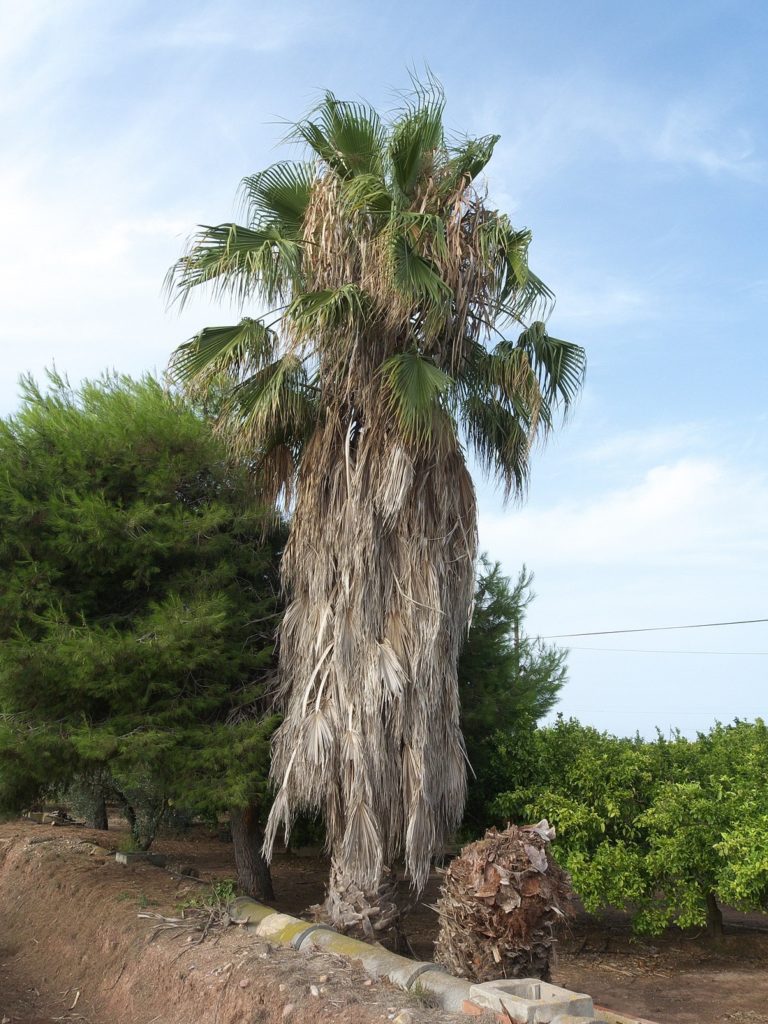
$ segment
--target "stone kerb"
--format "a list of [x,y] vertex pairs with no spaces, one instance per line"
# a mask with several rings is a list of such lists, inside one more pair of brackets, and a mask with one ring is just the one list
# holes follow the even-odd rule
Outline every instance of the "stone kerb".
[[622,1015],[593,1005],[591,997],[533,979],[500,980],[476,985],[450,975],[434,963],[416,961],[339,933],[328,927],[283,914],[248,897],[238,897],[229,906],[230,918],[248,931],[275,943],[303,950],[312,947],[359,961],[370,978],[387,980],[406,992],[416,986],[432,995],[445,1010],[477,1015],[490,1011],[504,1024],[586,1024],[598,1021],[608,1024],[654,1024],[639,1018]]

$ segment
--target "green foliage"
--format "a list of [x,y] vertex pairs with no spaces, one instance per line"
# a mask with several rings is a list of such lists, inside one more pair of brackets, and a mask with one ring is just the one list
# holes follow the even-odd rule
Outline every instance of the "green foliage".
[[237,883],[234,879],[222,879],[212,883],[209,890],[200,895],[186,898],[175,905],[180,910],[192,908],[221,910],[226,908],[235,898],[238,894]]
[[133,835],[129,835],[119,840],[117,847],[118,851],[124,853],[137,853],[142,852],[142,848]]
[[534,596],[531,590],[533,576],[524,566],[514,583],[502,573],[500,566],[483,557],[479,566],[472,623],[458,666],[462,716],[462,729],[472,770],[465,814],[465,829],[479,835],[492,824],[501,823],[491,805],[497,793],[507,784],[510,777],[520,778],[521,764],[530,748],[536,723],[553,708],[566,677],[566,652],[525,635],[524,626],[526,611]]
[[[248,318],[235,325],[205,329],[173,354],[175,378],[200,395],[212,384],[228,393],[218,410],[237,442],[249,448],[277,493],[291,494],[307,440],[360,370],[368,381],[382,381],[388,424],[409,447],[429,449],[460,437],[484,468],[503,481],[508,494],[524,488],[531,444],[551,431],[556,412],[570,409],[583,383],[586,359],[580,346],[549,336],[545,323],[555,295],[528,266],[531,231],[513,228],[507,216],[483,204],[482,189],[472,185],[490,160],[499,137],[456,138],[443,125],[445,98],[439,82],[430,75],[424,83],[414,78],[399,107],[383,118],[366,103],[340,100],[329,91],[308,116],[291,127],[289,138],[304,145],[308,161],[278,163],[241,181],[243,222],[202,226],[167,277],[168,292],[183,304],[197,287],[269,310],[264,322]],[[371,417],[356,393],[353,415]],[[371,342],[358,348],[359,336]]]
[[533,740],[533,756],[529,758],[514,790],[499,795],[496,810],[516,820],[548,817],[559,831],[556,849],[588,911],[612,905],[632,909],[636,930],[655,935],[671,924],[687,927],[717,926],[716,898],[746,911],[768,907],[768,857],[765,852],[768,821],[768,784],[764,768],[768,754],[768,730],[761,720],[717,726],[691,741],[677,734],[668,739],[660,735],[652,742],[613,736],[560,718],[554,726],[538,731]]
[[273,664],[273,638],[277,620],[276,536],[267,538],[264,514],[256,507],[247,470],[229,462],[209,423],[179,398],[168,394],[155,381],[109,377],[74,390],[53,374],[46,394],[29,379],[24,380],[20,412],[0,425],[0,569],[4,582],[0,598],[0,807],[18,810],[53,787],[98,776],[131,807],[135,841],[146,848],[172,801],[208,813],[261,798],[265,792],[268,738],[275,721],[261,717],[263,691]]

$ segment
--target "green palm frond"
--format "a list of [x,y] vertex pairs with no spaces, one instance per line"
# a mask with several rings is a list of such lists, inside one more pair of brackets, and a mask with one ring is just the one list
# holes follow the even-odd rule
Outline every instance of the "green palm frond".
[[453,386],[452,378],[432,362],[413,350],[391,356],[382,365],[380,371],[390,408],[405,442],[418,446],[431,443],[439,431],[447,426],[447,414],[441,400]]
[[256,293],[263,295],[269,303],[285,296],[293,286],[300,285],[301,245],[296,240],[285,235],[275,225],[262,229],[253,229],[231,223],[204,227],[192,238],[187,252],[171,269],[166,278],[166,288],[183,303],[193,289],[202,285],[210,285],[216,298],[230,296],[242,303]]
[[286,232],[290,232],[296,238],[300,237],[303,221],[310,199],[316,173],[313,165],[286,161],[274,164],[262,172],[245,177],[241,184],[241,196],[251,224],[264,227],[276,223]]
[[386,134],[378,114],[372,107],[360,102],[340,101],[330,92],[326,92],[324,98],[307,119],[298,122],[289,134],[289,138],[303,141],[331,168],[343,178],[364,174],[381,175],[383,168],[383,154]]
[[350,215],[361,212],[374,218],[377,224],[382,222],[390,212],[392,207],[392,197],[385,181],[381,176],[374,174],[359,174],[342,181],[340,189],[340,202]]
[[545,323],[537,320],[521,333],[517,343],[518,347],[526,353],[545,399],[550,402],[556,402],[566,408],[572,404],[583,386],[586,367],[586,356],[583,348],[570,342],[554,338],[547,334]]
[[554,304],[554,294],[528,267],[528,250],[531,240],[531,233],[528,229],[517,230],[513,228],[507,217],[498,215],[491,218],[483,225],[479,236],[482,255],[495,274],[495,313],[503,319],[523,323],[532,315],[546,316]]
[[462,377],[464,392],[490,396],[510,407],[515,396],[525,395],[530,396],[525,405],[530,405],[534,395],[540,396],[538,380],[533,370],[526,350],[510,341],[502,340],[491,351],[479,344],[474,346]]
[[250,376],[227,393],[219,420],[219,428],[230,438],[234,451],[252,464],[265,500],[276,507],[281,501],[287,509],[294,501],[296,477],[305,449],[320,421],[317,381],[307,373],[304,363],[294,355],[284,355]]
[[222,373],[226,374],[231,380],[239,380],[244,376],[259,369],[274,358],[278,340],[276,334],[259,320],[245,318],[235,325],[206,328],[188,342],[178,347],[172,358],[170,366],[172,376],[183,385],[188,385],[202,378]]
[[297,456],[317,423],[318,411],[316,381],[309,376],[302,360],[293,354],[285,354],[260,369],[230,390],[225,400],[221,416],[222,428],[233,438],[236,448],[244,454],[257,455],[265,446],[272,447],[279,443],[291,445]]
[[438,261],[447,258],[447,236],[445,220],[438,214],[424,211],[408,211],[399,212],[396,222],[393,226],[394,230],[400,230],[413,246],[418,246],[419,252],[429,251]]
[[469,185],[481,173],[492,157],[495,146],[500,139],[499,135],[494,134],[478,138],[467,138],[460,146],[452,147],[450,157],[446,165],[445,176],[447,184],[453,188],[459,187],[462,183]]
[[310,336],[317,332],[354,327],[363,328],[368,303],[365,295],[358,285],[346,284],[337,289],[327,289],[316,292],[306,292],[297,296],[286,311],[286,317],[290,318],[302,336]]
[[432,165],[435,153],[444,147],[443,115],[445,106],[445,99],[442,89],[432,78],[425,86],[416,87],[413,97],[407,99],[404,109],[392,125],[389,142],[389,160],[394,181],[404,197],[411,197],[417,184],[425,173]]
[[460,421],[467,444],[484,470],[502,481],[506,498],[513,494],[523,494],[527,485],[529,467],[530,435],[519,415],[505,407],[501,402],[471,393],[462,403]]
[[552,290],[536,275],[528,268],[526,281],[521,290],[515,307],[518,320],[535,316],[547,318],[554,307],[555,296]]
[[450,288],[442,279],[433,264],[419,254],[403,233],[394,229],[391,233],[389,248],[393,281],[395,286],[403,296],[414,303],[422,303],[443,313],[451,301],[452,295]]

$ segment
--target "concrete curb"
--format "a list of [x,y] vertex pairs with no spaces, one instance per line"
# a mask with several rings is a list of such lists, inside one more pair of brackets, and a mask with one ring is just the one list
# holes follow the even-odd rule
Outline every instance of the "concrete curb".
[[[472,983],[452,976],[434,963],[416,961],[391,952],[383,948],[338,933],[328,926],[314,923],[283,914],[248,897],[238,897],[228,906],[231,918],[244,926],[247,931],[272,942],[299,950],[315,948],[360,961],[366,973],[373,979],[386,979],[402,990],[408,991],[415,986],[433,995],[443,1009],[455,1012],[476,1013],[487,1012],[489,1008],[477,1006],[470,998]],[[593,1019],[608,1024],[655,1024],[637,1017],[622,1015],[595,1005]],[[499,1021],[508,1021],[507,1017],[498,1016]]]
[[360,961],[368,976],[375,979],[385,978],[402,990],[409,991],[415,984],[434,995],[445,1010],[460,1011],[464,1001],[469,999],[470,984],[446,973],[435,964],[415,961],[384,949],[338,933],[326,926],[315,924],[280,913],[247,897],[239,897],[230,905],[229,912],[233,919],[244,923],[247,930],[274,943],[301,949],[315,948]]

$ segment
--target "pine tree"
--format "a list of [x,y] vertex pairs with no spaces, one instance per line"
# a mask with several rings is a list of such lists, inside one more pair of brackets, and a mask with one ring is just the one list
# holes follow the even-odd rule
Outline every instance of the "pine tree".
[[460,657],[458,671],[461,701],[461,722],[471,768],[464,824],[466,831],[480,837],[490,824],[501,824],[491,806],[498,792],[509,787],[509,761],[505,752],[510,749],[516,761],[524,756],[535,724],[554,707],[567,675],[566,651],[526,635],[524,627],[526,611],[534,597],[532,590],[533,574],[523,567],[514,583],[502,571],[500,565],[482,557],[479,567],[472,624]]
[[265,514],[255,504],[246,469],[229,462],[208,421],[150,378],[137,382],[113,375],[73,390],[54,373],[47,394],[25,378],[20,412],[0,425],[0,794],[0,808],[13,812],[74,780],[106,786],[123,798],[139,845],[148,846],[168,807],[178,804],[212,816],[231,808],[233,823],[247,821],[249,828],[234,828],[238,866],[247,890],[271,893],[263,862],[256,872],[273,719],[264,715],[264,695],[273,667],[275,630],[278,618],[276,570],[278,534],[267,536]]

